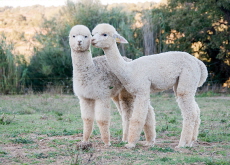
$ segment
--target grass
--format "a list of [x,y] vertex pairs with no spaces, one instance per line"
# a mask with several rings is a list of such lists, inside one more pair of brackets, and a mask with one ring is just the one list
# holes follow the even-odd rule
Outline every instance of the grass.
[[88,151],[83,151],[76,149],[76,143],[82,140],[83,127],[80,115],[79,103],[76,97],[68,95],[57,95],[44,94],[40,95],[0,96],[0,164],[115,164],[133,164],[137,165],[148,164],[189,164],[224,165],[230,164],[230,125],[229,121],[230,103],[230,97],[223,97],[212,94],[212,97],[207,94],[198,95],[196,99],[201,109],[201,121],[200,132],[197,143],[191,148],[175,148],[179,141],[182,123],[181,113],[174,98],[171,94],[152,95],[151,102],[155,110],[157,123],[156,127],[157,133],[156,145],[152,147],[144,147],[141,142],[145,140],[144,133],[140,135],[140,141],[135,149],[127,149],[123,146],[127,143],[121,142],[122,132],[121,118],[113,103],[112,103],[110,132],[111,130],[111,147],[104,147],[100,137],[100,132],[96,124],[96,122],[90,140],[93,144],[93,149]]

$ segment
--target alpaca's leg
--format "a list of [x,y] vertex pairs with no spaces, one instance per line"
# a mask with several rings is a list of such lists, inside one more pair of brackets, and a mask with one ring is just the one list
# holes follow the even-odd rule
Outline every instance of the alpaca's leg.
[[195,101],[197,114],[197,120],[196,118],[195,125],[193,135],[192,142],[195,142],[197,139],[199,132],[199,128],[201,120],[200,119],[200,109],[197,103]]
[[126,146],[124,147],[131,148],[135,147],[137,141],[139,140],[140,134],[145,124],[148,111],[149,99],[149,98],[144,95],[142,96],[136,96],[134,100],[134,106],[131,119],[130,120],[129,127],[128,144],[124,145]]
[[95,101],[90,99],[80,98],[79,97],[80,101],[81,117],[83,120],[83,141],[86,142],[88,141],[90,136],[92,132],[94,120],[94,107]]
[[[197,122],[199,119],[199,115],[197,109],[197,105],[195,101],[194,95],[189,95],[183,94],[185,95],[177,95],[177,98],[178,104],[182,112],[183,121],[183,125],[182,130],[180,141],[178,147],[184,147],[188,146],[191,147],[193,143],[194,137],[194,130],[195,128],[198,132],[199,123]],[[197,134],[196,132],[195,134]]]
[[129,121],[131,117],[132,113],[133,105],[134,100],[132,95],[128,93],[124,88],[120,93],[119,96],[121,110],[122,118],[123,134],[122,141],[127,142],[128,140],[129,123]]
[[119,94],[111,99],[113,100],[113,101],[117,108],[120,115],[122,115],[121,107],[119,99]]
[[118,99],[117,98],[113,98],[113,100],[116,106],[117,107],[122,118],[122,130],[123,132],[122,141],[127,142],[128,135],[129,119],[131,117],[131,113],[129,112],[133,109],[129,108],[132,106],[128,104],[130,103],[126,101],[121,99],[117,101],[114,99]]
[[144,126],[144,130],[145,134],[146,142],[145,146],[153,146],[155,142],[156,134],[155,126],[156,124],[155,117],[154,108],[149,104],[148,108],[148,112],[145,125]]
[[106,146],[110,146],[110,134],[109,130],[110,120],[110,100],[108,99],[104,99],[106,100],[96,100],[95,103],[95,114],[96,120],[100,130],[101,136],[102,139]]
[[126,102],[122,100],[121,99],[121,104],[122,110],[121,108],[122,112],[122,126],[123,132],[122,141],[127,142],[128,140],[129,123],[129,121],[130,117],[131,119],[131,110],[128,102]]

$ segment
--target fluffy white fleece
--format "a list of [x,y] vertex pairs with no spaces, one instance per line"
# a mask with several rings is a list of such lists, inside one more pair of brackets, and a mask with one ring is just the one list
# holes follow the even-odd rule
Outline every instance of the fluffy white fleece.
[[173,88],[177,99],[178,104],[181,110],[183,118],[183,124],[182,131],[178,147],[192,146],[197,139],[200,122],[200,110],[194,98],[197,88],[203,84],[207,77],[207,69],[203,62],[191,55],[185,52],[167,52],[154,55],[144,56],[130,62],[126,62],[121,56],[117,46],[116,42],[127,43],[124,37],[118,34],[114,27],[108,24],[99,24],[93,29],[92,34],[94,35],[92,39],[92,45],[99,48],[102,48],[107,58],[108,63],[111,70],[118,78],[129,92],[134,96],[134,106],[132,116],[130,120],[129,128],[128,143],[125,147],[131,148],[135,146],[145,122],[144,122],[147,116],[148,108],[148,102],[150,98],[150,93],[162,91],[168,89]]
[[[108,65],[107,61],[105,56],[101,56],[93,58],[90,50],[91,38],[91,34],[89,30],[86,26],[82,25],[75,25],[71,30],[69,36],[69,42],[71,49],[71,53],[73,69],[73,86],[75,95],[79,98],[80,102],[81,116],[83,120],[83,140],[84,142],[88,141],[93,129],[94,118],[96,118],[97,124],[98,124],[103,142],[108,146],[110,145],[110,134],[109,130],[110,120],[110,98],[112,98],[122,116],[123,132],[123,136],[122,140],[127,141],[129,122],[129,117],[130,119],[133,103],[133,99],[132,95],[125,90],[120,81],[112,71]],[[150,116],[145,123],[145,132],[147,140],[147,144],[152,144],[155,134],[154,135],[155,118],[152,107],[149,105],[148,112]],[[123,57],[127,61],[131,61],[130,59]]]

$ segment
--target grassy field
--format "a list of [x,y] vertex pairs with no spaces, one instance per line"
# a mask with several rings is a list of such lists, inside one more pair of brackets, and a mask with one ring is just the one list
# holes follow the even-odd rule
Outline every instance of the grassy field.
[[143,132],[135,149],[127,149],[123,147],[125,143],[121,142],[122,132],[121,118],[113,103],[111,113],[111,147],[104,147],[100,137],[99,129],[96,124],[90,140],[94,146],[88,150],[80,150],[76,148],[76,144],[82,140],[82,121],[80,115],[79,103],[77,98],[71,95],[57,95],[43,94],[41,95],[0,96],[0,163],[5,165],[20,164],[24,165],[28,164],[99,164],[108,164],[112,165],[119,164],[151,165],[158,164],[196,164],[219,165],[230,165],[230,97],[224,96],[206,97],[207,95],[197,96],[196,99],[201,109],[201,125],[198,140],[192,148],[175,148],[179,141],[182,124],[182,119],[180,111],[173,95],[169,94],[153,95],[151,99],[152,104],[155,109],[157,124],[157,137],[155,147],[144,147],[141,142],[145,140]]

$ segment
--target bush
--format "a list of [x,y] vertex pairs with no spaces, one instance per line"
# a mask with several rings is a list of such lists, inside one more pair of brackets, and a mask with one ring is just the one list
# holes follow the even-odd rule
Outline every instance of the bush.
[[14,44],[11,42],[7,41],[5,36],[3,33],[0,37],[0,94],[11,94],[22,93],[24,90],[25,84],[26,70],[26,63],[23,56],[16,56],[12,53],[14,50]]

